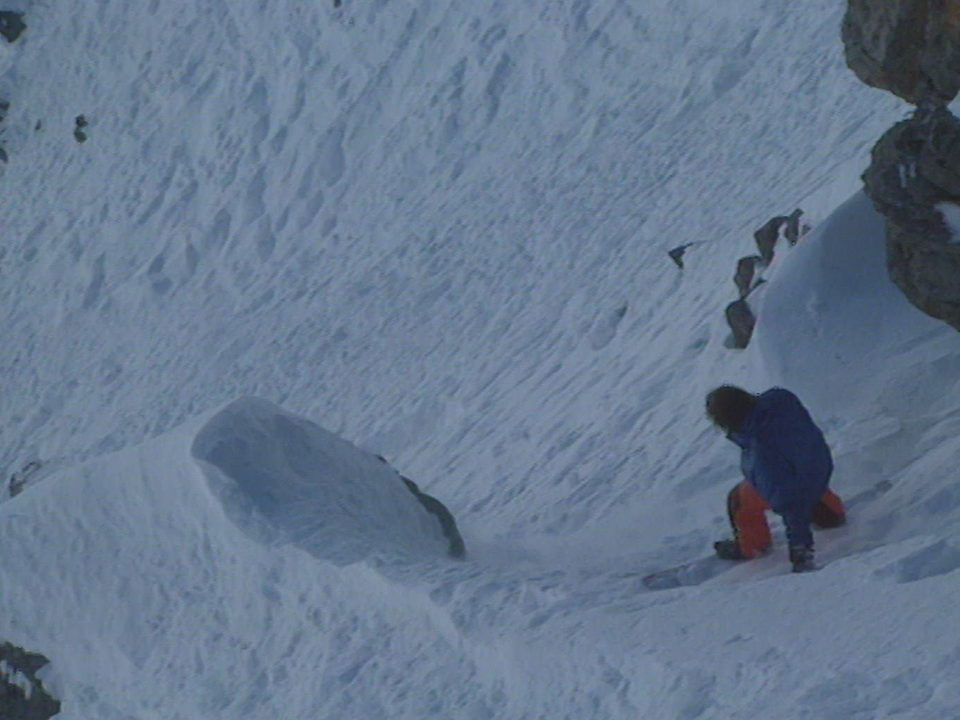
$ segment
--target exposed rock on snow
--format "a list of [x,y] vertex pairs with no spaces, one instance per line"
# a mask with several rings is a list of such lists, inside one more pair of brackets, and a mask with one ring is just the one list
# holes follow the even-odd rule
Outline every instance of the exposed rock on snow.
[[684,262],[683,258],[685,253],[688,248],[696,244],[697,243],[686,243],[676,247],[668,251],[669,256],[680,269],[684,269]]
[[914,104],[929,102],[940,105],[948,104],[960,90],[960,4],[953,2],[929,2],[925,0],[850,0],[842,28],[847,64],[863,82],[871,86],[887,90]]
[[0,11],[0,34],[10,42],[16,41],[25,30],[27,26],[23,20],[23,14],[18,12],[10,11]]
[[887,254],[890,277],[916,307],[960,330],[960,247],[952,243],[952,234],[937,206],[945,202],[954,203],[960,201],[960,121],[947,110],[942,108],[931,111],[920,110],[912,117],[893,126],[878,142],[872,152],[872,162],[863,177],[867,193],[878,210],[887,217]]
[[0,642],[0,718],[7,720],[47,720],[60,712],[61,703],[44,688],[43,683],[37,676],[39,670],[49,664],[49,660],[41,654],[30,652],[8,642]]
[[787,216],[776,216],[769,220],[754,233],[754,237],[761,257],[764,263],[769,263],[772,261],[776,244],[780,236],[780,229],[787,221]]
[[191,453],[204,470],[212,489],[220,497],[229,518],[248,533],[265,543],[290,542],[323,559],[342,564],[356,562],[378,553],[437,556],[450,546],[440,521],[413,496],[399,475],[377,457],[364,452],[312,422],[260,399],[240,398],[214,415],[197,434]]
[[766,280],[759,274],[772,263],[777,246],[781,239],[786,239],[790,246],[795,245],[807,227],[801,228],[799,220],[804,211],[797,207],[789,216],[773,216],[753,234],[760,255],[742,256],[737,262],[733,280],[738,290],[739,297],[725,308],[725,316],[732,333],[732,346],[737,349],[743,349],[748,346],[756,323],[756,316],[745,299]]
[[752,290],[755,287],[753,282],[757,274],[757,268],[762,262],[762,258],[758,255],[751,255],[740,258],[737,263],[736,271],[734,277],[734,282],[737,287],[740,298],[745,298]]
[[756,318],[745,298],[741,298],[727,305],[725,315],[733,334],[733,343],[735,348],[742,349],[747,348],[756,323]]

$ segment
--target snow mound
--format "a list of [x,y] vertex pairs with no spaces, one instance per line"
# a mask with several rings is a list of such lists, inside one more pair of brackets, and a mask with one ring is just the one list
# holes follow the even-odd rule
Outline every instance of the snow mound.
[[199,463],[215,495],[222,501],[227,516],[246,532],[263,543],[292,542],[319,558],[342,564],[356,562],[376,554],[429,555],[445,554],[447,543],[441,533],[438,521],[423,509],[396,472],[385,463],[308,420],[289,413],[271,403],[255,398],[240,398],[215,414],[199,431],[190,450],[195,460]]
[[770,384],[782,384],[794,390],[822,415],[847,415],[856,404],[897,415],[911,409],[926,411],[943,399],[943,382],[957,373],[940,374],[942,382],[931,376],[931,360],[955,355],[955,331],[913,307],[889,279],[886,270],[884,221],[861,190],[833,212],[824,223],[775,263],[762,296],[754,344]]

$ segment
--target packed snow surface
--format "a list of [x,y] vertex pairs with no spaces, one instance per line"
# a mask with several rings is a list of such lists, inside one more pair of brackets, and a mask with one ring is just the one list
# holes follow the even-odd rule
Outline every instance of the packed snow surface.
[[[907,110],[896,99],[862,85],[844,65],[839,37],[843,0],[631,2],[627,0],[349,0],[334,4],[207,0],[57,4],[21,1],[29,29],[17,43],[0,45],[0,90],[12,106],[3,126],[0,388],[0,466],[8,476],[40,460],[22,492],[0,506],[0,637],[50,657],[43,681],[62,699],[64,720],[378,718],[843,719],[960,717],[960,497],[955,460],[960,450],[960,352],[955,331],[912,308],[885,276],[882,222],[858,187],[872,142]],[[705,555],[726,528],[725,493],[738,479],[737,451],[705,421],[703,394],[730,381],[757,392],[775,384],[797,391],[825,432],[836,457],[835,489],[849,502],[849,524],[817,535],[819,573],[791,575],[778,523],[774,552],[693,586],[652,593],[639,582],[644,573]],[[747,351],[731,350],[722,308],[737,296],[731,275],[762,222],[800,206],[813,229],[794,248],[780,247],[752,300],[760,323]],[[437,523],[417,504],[392,467],[444,502],[457,518],[468,549],[465,561],[447,559]],[[681,270],[666,253],[689,242]],[[72,135],[82,113],[86,142]]]

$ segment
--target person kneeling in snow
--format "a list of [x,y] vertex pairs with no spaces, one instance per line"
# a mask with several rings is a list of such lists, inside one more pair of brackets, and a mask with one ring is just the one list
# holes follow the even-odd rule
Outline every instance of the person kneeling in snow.
[[827,487],[834,467],[831,453],[822,433],[796,395],[782,388],[773,388],[757,396],[735,386],[721,386],[710,392],[706,399],[707,416],[741,449],[741,468],[745,477],[728,495],[728,511],[735,538],[716,542],[714,546],[718,557],[733,560],[751,559],[769,548],[772,536],[764,512],[770,508],[784,519],[793,572],[814,570],[811,522],[822,528],[837,527],[845,523],[845,511],[842,500]]

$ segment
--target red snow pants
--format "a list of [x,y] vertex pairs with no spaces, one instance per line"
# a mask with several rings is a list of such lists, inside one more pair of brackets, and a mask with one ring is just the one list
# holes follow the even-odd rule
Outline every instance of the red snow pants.
[[[728,496],[728,511],[731,524],[740,548],[745,557],[751,558],[770,547],[772,540],[769,526],[764,513],[770,509],[768,504],[747,481],[742,481],[735,486]],[[812,523],[821,528],[837,527],[845,523],[845,508],[840,498],[828,488],[812,511]]]

